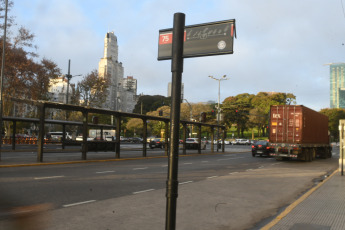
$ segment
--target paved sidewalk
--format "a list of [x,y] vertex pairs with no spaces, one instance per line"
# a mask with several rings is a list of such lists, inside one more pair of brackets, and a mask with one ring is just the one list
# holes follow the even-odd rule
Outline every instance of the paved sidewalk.
[[267,224],[265,229],[278,230],[332,230],[341,230],[345,229],[345,176],[341,176],[339,171],[335,171],[332,176],[319,186],[312,190],[298,201],[291,205],[280,215],[272,222],[278,222],[271,228]]

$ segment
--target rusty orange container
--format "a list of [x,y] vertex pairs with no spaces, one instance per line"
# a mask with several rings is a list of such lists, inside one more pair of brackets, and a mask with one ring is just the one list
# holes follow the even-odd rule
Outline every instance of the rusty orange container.
[[270,115],[270,132],[269,139],[271,143],[278,143],[301,144],[329,144],[328,117],[322,114],[304,106],[300,105],[277,105],[271,106]]

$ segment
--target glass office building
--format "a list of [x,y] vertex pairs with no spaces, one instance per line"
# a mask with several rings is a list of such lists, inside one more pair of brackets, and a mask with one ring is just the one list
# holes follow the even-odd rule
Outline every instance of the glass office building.
[[345,63],[334,63],[330,64],[330,108],[344,108],[345,110]]

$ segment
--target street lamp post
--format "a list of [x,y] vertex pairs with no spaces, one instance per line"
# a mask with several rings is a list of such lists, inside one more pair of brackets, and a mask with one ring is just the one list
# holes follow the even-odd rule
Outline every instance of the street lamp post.
[[[221,112],[220,107],[220,82],[223,80],[228,80],[228,78],[226,78],[226,75],[223,75],[222,77],[218,79],[212,76],[208,76],[212,79],[218,81],[218,98],[217,115],[217,125],[219,125],[220,119],[220,110]],[[219,149],[219,147],[218,149],[219,137],[219,127],[217,127],[217,153]]]
[[69,89],[70,81],[72,77],[81,76],[81,74],[72,76],[70,73],[70,60],[69,58],[68,69],[68,74],[64,76],[68,79],[66,80],[68,80],[67,85],[66,102],[67,105],[68,103],[69,93]]

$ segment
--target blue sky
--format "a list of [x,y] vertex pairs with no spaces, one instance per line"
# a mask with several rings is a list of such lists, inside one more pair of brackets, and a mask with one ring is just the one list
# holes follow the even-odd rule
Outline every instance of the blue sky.
[[[329,107],[329,66],[323,65],[327,63],[345,62],[345,17],[340,0],[280,0],[257,0],[177,0],[173,1],[161,0],[128,0],[124,1],[116,0],[23,0],[15,2],[10,15],[15,16],[18,25],[23,25],[36,35],[35,43],[38,47],[37,51],[41,58],[45,57],[57,63],[64,73],[67,73],[68,59],[71,59],[71,75],[86,74],[98,68],[98,63],[103,54],[104,38],[107,31],[114,31],[119,43],[119,61],[123,63],[125,76],[134,76],[138,81],[138,94],[161,95],[166,96],[168,84],[171,80],[171,61],[157,61],[158,43],[158,30],[172,27],[174,13],[181,12],[186,14],[186,25],[190,25],[232,19],[236,19],[237,38],[234,42],[234,54],[217,56],[185,59],[183,77],[185,99],[191,102],[205,102],[211,100],[218,101],[218,82],[207,77],[211,75],[217,78],[227,74],[229,80],[221,82],[221,101],[227,97],[243,93],[257,94],[259,92],[287,92],[297,95],[297,104],[301,104],[316,110]],[[82,80],[77,76],[71,81],[76,82]]]

